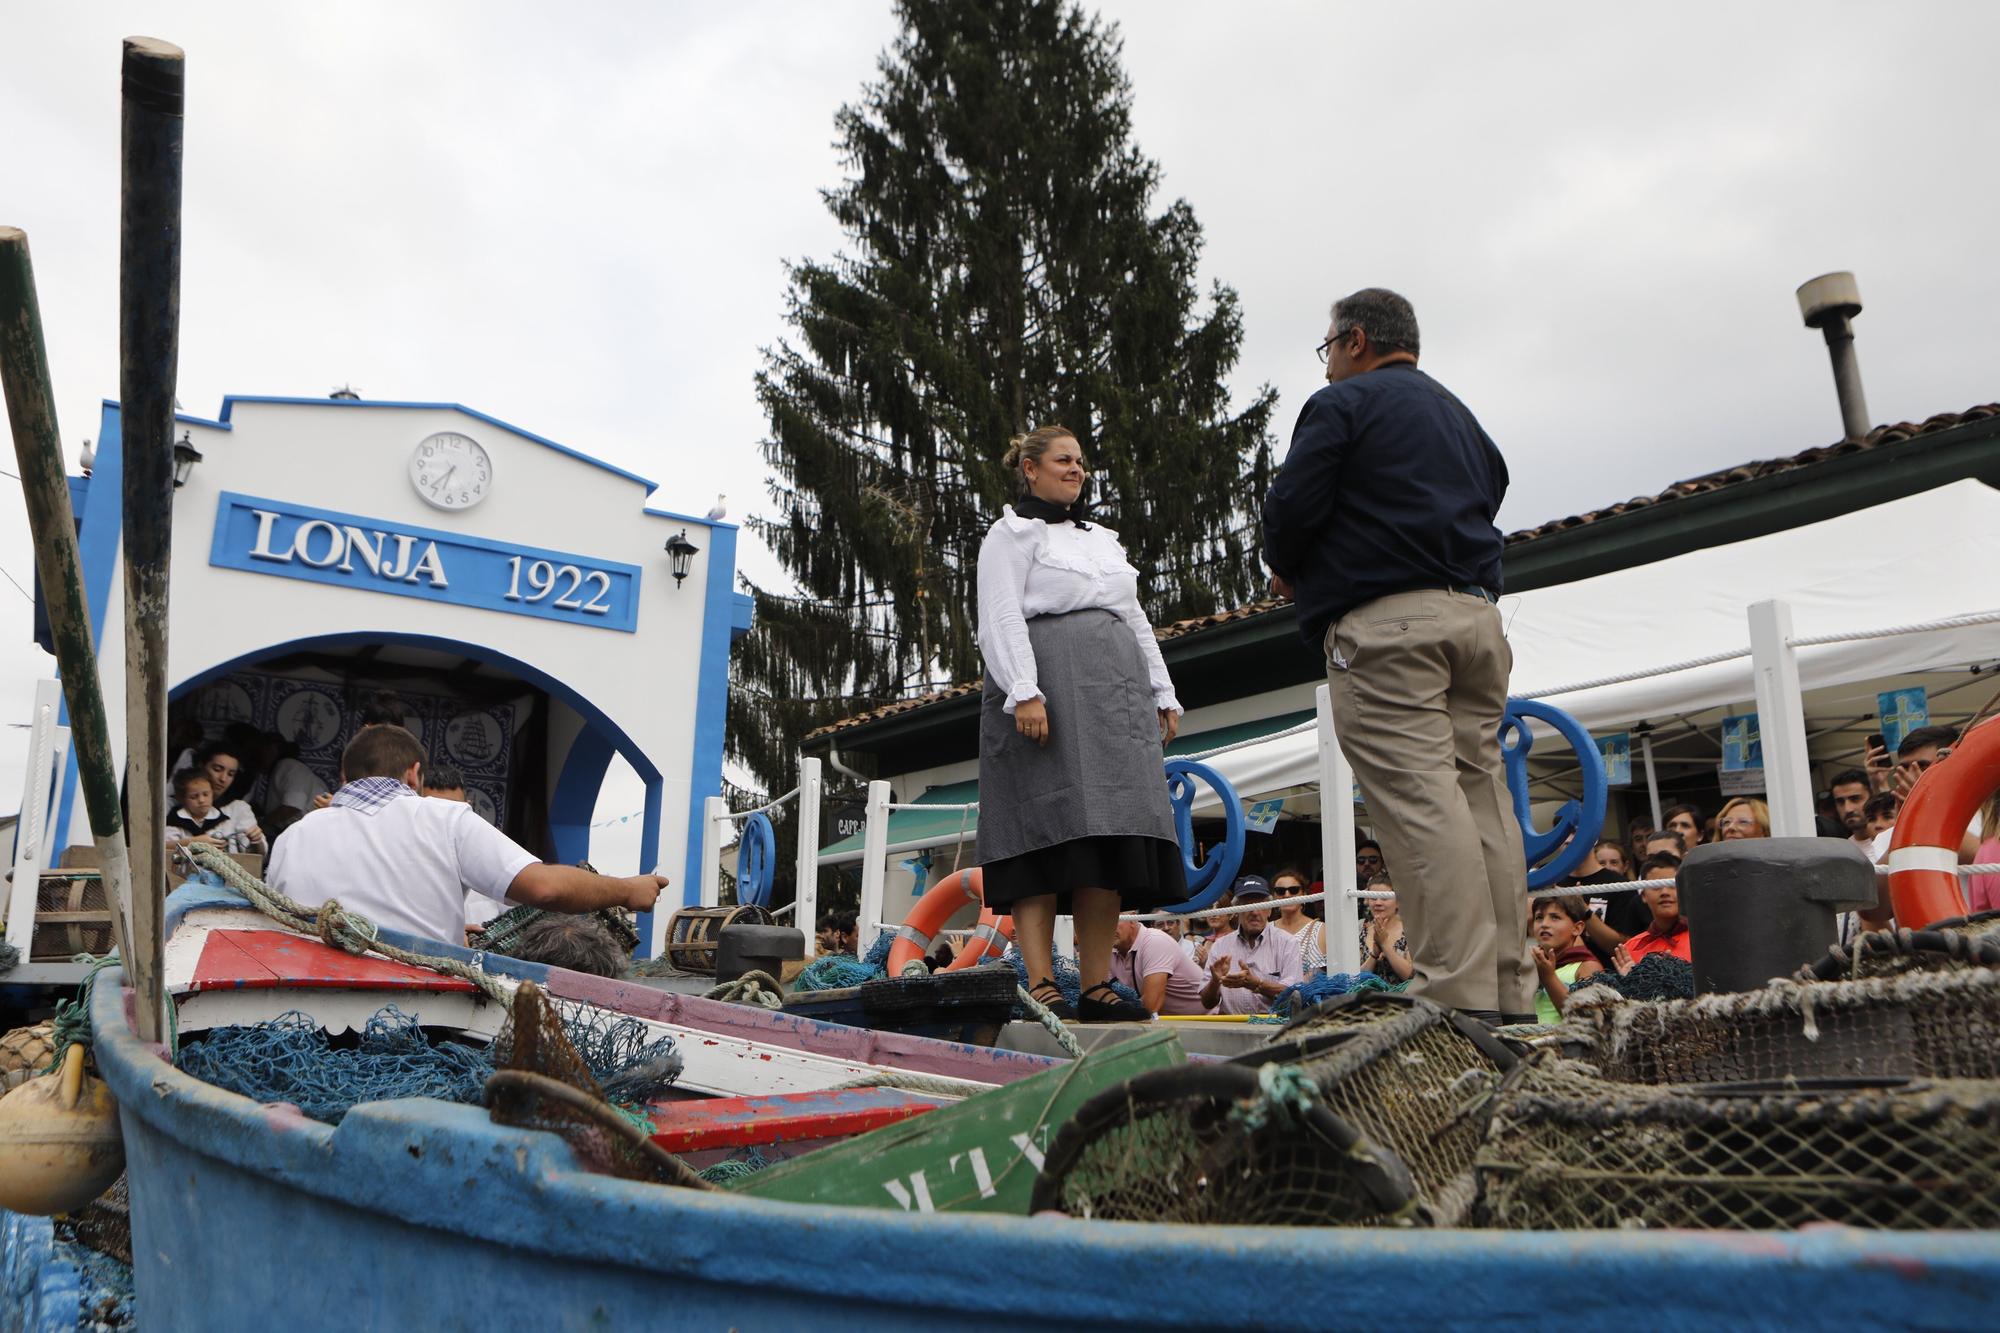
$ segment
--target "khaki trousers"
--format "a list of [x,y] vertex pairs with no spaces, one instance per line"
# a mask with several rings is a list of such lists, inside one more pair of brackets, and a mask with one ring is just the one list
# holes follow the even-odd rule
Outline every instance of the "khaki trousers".
[[1415,967],[1410,990],[1454,1008],[1531,1015],[1538,981],[1526,935],[1529,914],[1523,839],[1506,783],[1498,739],[1512,661],[1497,608],[1476,595],[1429,589],[1383,596],[1350,611],[1327,631],[1328,677],[1339,742],[1355,773],[1392,879]]

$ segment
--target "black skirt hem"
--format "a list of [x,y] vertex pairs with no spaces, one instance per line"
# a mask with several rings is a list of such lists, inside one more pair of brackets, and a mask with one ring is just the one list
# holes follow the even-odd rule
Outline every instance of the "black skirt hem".
[[1117,891],[1123,910],[1150,910],[1184,901],[1188,895],[1179,845],[1175,841],[1135,834],[1087,836],[985,863],[981,868],[984,904],[1001,914],[1018,900],[1054,893],[1058,912],[1069,913],[1074,889],[1103,888]]

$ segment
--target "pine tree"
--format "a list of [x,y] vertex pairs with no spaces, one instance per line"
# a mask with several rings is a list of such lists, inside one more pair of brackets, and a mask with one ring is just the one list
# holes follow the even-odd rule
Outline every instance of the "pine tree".
[[731,712],[732,752],[776,792],[793,782],[799,738],[818,725],[949,683],[979,679],[974,579],[979,541],[1014,489],[999,463],[1011,435],[1056,421],[1073,429],[1093,469],[1098,516],[1121,534],[1155,623],[1208,613],[1253,597],[1259,577],[1252,526],[1270,470],[1271,388],[1234,413],[1225,379],[1237,362],[1242,325],[1235,291],[1218,283],[1203,302],[1196,285],[1202,231],[1184,200],[1150,213],[1161,171],[1131,143],[1131,96],[1116,28],[1058,0],[900,0],[901,37],[879,63],[879,78],[835,118],[849,178],[823,195],[852,249],[828,264],[806,260],[789,268],[788,336],[767,353],[756,387],[772,431],[764,446],[777,515],[751,520],[800,588],[789,598],[756,587],[757,627],[739,650]]

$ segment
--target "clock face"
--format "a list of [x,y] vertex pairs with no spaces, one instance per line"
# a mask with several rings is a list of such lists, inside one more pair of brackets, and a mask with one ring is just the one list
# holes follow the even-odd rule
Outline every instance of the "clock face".
[[476,441],[465,435],[453,432],[441,432],[427,437],[417,445],[410,462],[410,479],[416,491],[427,503],[444,510],[465,510],[482,501],[492,487],[492,466],[486,450]]

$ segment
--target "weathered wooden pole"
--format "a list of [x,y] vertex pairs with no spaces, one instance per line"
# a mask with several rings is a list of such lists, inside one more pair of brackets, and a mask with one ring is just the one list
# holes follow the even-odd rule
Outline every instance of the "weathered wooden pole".
[[141,997],[137,1023],[143,1040],[164,1041],[163,930],[166,860],[164,849],[169,579],[174,468],[172,454],[178,334],[185,52],[176,46],[150,38],[129,38],[124,42],[120,264],[120,390],[124,478],[123,521],[127,729],[127,789],[133,876],[131,974]]
[[108,720],[97,671],[85,590],[27,237],[20,229],[0,226],[0,370],[41,585],[62,681],[82,789],[121,957],[129,959],[130,876]]

